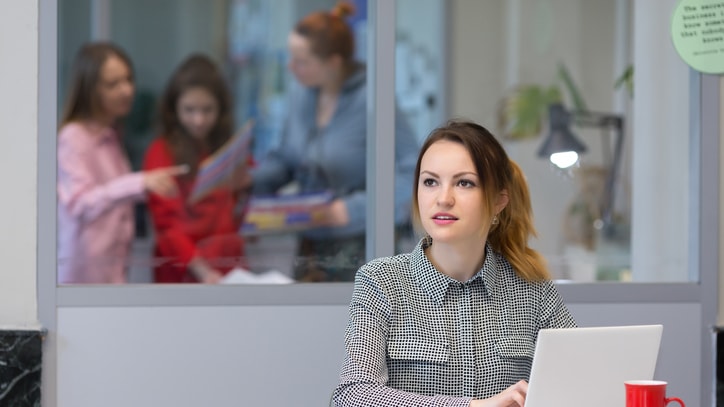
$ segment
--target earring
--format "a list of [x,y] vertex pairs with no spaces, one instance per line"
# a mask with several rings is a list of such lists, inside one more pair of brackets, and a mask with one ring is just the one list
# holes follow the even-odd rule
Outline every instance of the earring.
[[499,219],[498,219],[497,215],[494,215],[494,216],[491,222],[492,225],[496,225],[500,223]]

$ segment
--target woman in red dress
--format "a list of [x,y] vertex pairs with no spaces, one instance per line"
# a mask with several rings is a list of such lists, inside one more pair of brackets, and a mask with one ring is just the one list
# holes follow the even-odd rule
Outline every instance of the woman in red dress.
[[226,273],[235,267],[244,267],[243,250],[244,242],[238,232],[242,218],[242,207],[241,193],[228,181],[216,187],[197,200],[191,197],[201,161],[218,151],[231,137],[234,129],[231,98],[226,81],[217,66],[207,57],[200,55],[192,55],[179,66],[170,79],[160,104],[161,135],[148,147],[143,165],[146,170],[171,165],[188,165],[189,174],[177,178],[179,194],[172,199],[153,194],[149,198],[148,204],[155,233],[155,261],[154,276],[156,282],[167,283],[197,282],[217,284]]

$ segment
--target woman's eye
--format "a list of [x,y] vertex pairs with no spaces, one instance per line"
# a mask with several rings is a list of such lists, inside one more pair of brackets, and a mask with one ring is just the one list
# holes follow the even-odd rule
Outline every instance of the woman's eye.
[[462,179],[457,183],[462,187],[468,188],[475,187],[475,183],[469,180]]
[[423,180],[423,185],[428,186],[434,186],[435,184],[435,180],[428,178]]

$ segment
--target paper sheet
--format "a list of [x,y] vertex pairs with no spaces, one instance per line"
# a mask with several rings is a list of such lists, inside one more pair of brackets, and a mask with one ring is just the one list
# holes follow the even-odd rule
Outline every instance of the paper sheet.
[[259,273],[254,273],[244,269],[239,268],[235,268],[225,275],[221,282],[223,284],[286,284],[293,283],[294,280],[277,270],[270,270]]

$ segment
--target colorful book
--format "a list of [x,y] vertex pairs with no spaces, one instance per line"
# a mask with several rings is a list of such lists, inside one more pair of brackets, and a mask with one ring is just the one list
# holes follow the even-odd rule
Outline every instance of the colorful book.
[[234,136],[233,136],[219,149],[211,155],[202,161],[199,167],[194,186],[188,200],[192,204],[198,201],[204,197],[211,191],[225,184],[229,183],[231,179],[240,168],[248,165],[250,144],[252,139],[253,122],[250,118]]
[[320,209],[332,201],[333,197],[331,192],[318,193],[294,194],[274,196],[252,196],[249,201],[243,225],[240,232],[244,235],[251,235],[297,231],[318,226],[322,215]]

